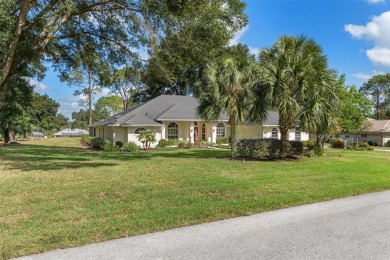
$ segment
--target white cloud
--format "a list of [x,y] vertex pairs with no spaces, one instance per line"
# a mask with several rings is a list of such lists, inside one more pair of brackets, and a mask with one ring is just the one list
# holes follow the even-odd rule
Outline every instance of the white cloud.
[[249,47],[249,52],[251,55],[255,55],[257,57],[259,54],[261,50],[260,48],[252,47],[249,46],[248,49]]
[[373,77],[374,76],[379,75],[386,74],[385,72],[381,71],[374,70],[370,73],[358,73],[353,75],[353,77],[357,78],[358,79],[366,81]]
[[64,96],[58,100],[58,102],[60,105],[59,110],[58,112],[69,118],[71,121],[72,117],[72,112],[74,112],[78,111],[82,108],[79,104],[79,101],[83,99],[82,97],[78,96]]
[[368,0],[368,3],[371,4],[385,3],[385,0]]
[[233,46],[239,44],[240,42],[241,37],[248,31],[249,27],[249,26],[250,25],[246,26],[236,33],[235,37],[229,41],[229,46]]
[[366,53],[369,59],[374,63],[378,65],[386,66],[390,67],[390,48],[380,47],[376,47],[374,48],[366,51]]
[[378,16],[372,17],[371,21],[365,25],[357,25],[349,24],[344,27],[346,31],[350,33],[354,37],[360,39],[366,39],[373,42],[374,48],[366,51],[366,54],[370,61],[377,65],[390,66],[390,11],[387,11]]
[[42,90],[48,90],[49,88],[48,86],[44,84],[39,82],[33,78],[28,78],[30,77],[26,78],[29,82],[30,84],[34,86],[35,89]]

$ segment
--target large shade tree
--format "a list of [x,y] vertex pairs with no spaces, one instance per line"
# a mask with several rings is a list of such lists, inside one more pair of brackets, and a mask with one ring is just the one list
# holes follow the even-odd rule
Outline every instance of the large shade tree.
[[273,110],[279,113],[279,125],[281,136],[282,144],[280,148],[280,156],[284,157],[286,154],[284,143],[288,141],[288,129],[299,127],[305,129],[319,118],[324,118],[334,109],[338,107],[337,87],[338,83],[336,73],[328,68],[327,59],[321,48],[314,40],[301,36],[297,37],[287,36],[282,36],[272,47],[262,49],[260,54],[259,71],[260,80],[257,98],[261,102],[268,105],[269,109]]
[[375,119],[382,119],[387,117],[387,112],[389,108],[390,102],[390,74],[386,74],[384,75],[378,75],[374,76],[367,81],[359,90],[366,95],[367,98],[372,102],[372,106],[374,111]]
[[216,120],[220,117],[221,113],[225,113],[229,116],[230,131],[231,156],[234,160],[237,140],[236,131],[236,125],[249,119],[261,121],[266,117],[266,110],[260,110],[258,106],[254,114],[255,107],[253,91],[253,87],[257,81],[256,67],[254,61],[254,57],[248,54],[248,49],[244,52],[240,54],[243,56],[233,55],[228,49],[222,59],[214,62],[207,65],[203,79],[199,87],[201,93],[199,98],[200,102],[198,109],[198,113],[204,118],[210,120]]
[[[17,1],[10,0],[0,0],[0,25],[2,29],[0,37],[0,92],[5,93],[5,88],[11,86],[8,82],[16,75],[23,76],[42,76],[47,61],[57,64],[71,62],[79,52],[81,46],[92,46],[102,58],[116,64],[123,64],[127,59],[136,58],[138,50],[143,46],[150,47],[157,46],[162,38],[180,33],[187,23],[199,29],[191,31],[201,32],[218,25],[218,29],[225,31],[227,36],[231,36],[241,28],[247,17],[243,14],[244,4],[239,0],[203,1],[186,1],[156,0],[141,1],[137,0],[24,0]],[[206,23],[201,19],[200,14],[209,14],[210,20]],[[199,43],[205,39],[194,34]]]

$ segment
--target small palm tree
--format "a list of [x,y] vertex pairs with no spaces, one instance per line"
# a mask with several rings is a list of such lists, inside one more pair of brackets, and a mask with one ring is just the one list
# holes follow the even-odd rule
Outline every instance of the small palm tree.
[[[227,113],[231,130],[231,136],[230,140],[231,148],[231,158],[234,159],[237,140],[236,131],[237,124],[250,118],[254,99],[252,89],[256,81],[255,77],[257,74],[253,72],[256,68],[252,62],[244,66],[239,66],[237,62],[232,58],[226,58],[221,61],[210,63],[206,68],[203,83],[201,87],[201,94],[199,98],[200,102],[198,109],[198,113],[204,118],[210,120],[217,120],[221,113]],[[267,111],[261,111],[258,108],[257,118],[261,119],[265,117]]]
[[270,48],[263,49],[260,54],[259,71],[260,82],[257,91],[264,94],[256,96],[260,103],[267,104],[271,110],[276,110],[279,114],[279,125],[282,143],[280,150],[280,156],[284,157],[286,152],[284,143],[288,138],[288,130],[298,125],[305,129],[318,118],[322,118],[338,107],[338,82],[336,78],[336,73],[328,68],[327,60],[320,46],[313,40],[303,36],[295,37],[283,36]]
[[151,143],[157,142],[156,141],[155,133],[153,131],[149,130],[143,130],[139,132],[138,140],[139,140],[143,145],[144,150],[148,150],[150,147]]

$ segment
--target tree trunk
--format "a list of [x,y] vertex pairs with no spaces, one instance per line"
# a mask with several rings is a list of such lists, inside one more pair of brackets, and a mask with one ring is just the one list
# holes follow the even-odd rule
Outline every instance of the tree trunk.
[[88,74],[88,106],[88,126],[91,126],[92,124],[92,85],[91,81],[92,81],[91,77],[91,73],[89,71]]
[[285,149],[288,137],[288,128],[280,128],[281,136],[281,144],[279,154],[280,158],[285,158],[286,156],[286,151]]
[[232,160],[235,159],[235,152],[237,140],[236,133],[236,121],[235,116],[230,116],[229,123],[230,121],[231,131],[231,137],[230,135],[231,142],[230,140],[231,148],[231,158]]
[[13,131],[8,127],[4,129],[4,144],[7,144],[13,141],[15,141],[15,137]]
[[4,88],[4,84],[6,80],[11,69],[16,51],[22,31],[22,29],[25,24],[27,15],[30,8],[31,2],[30,0],[24,0],[20,9],[18,23],[16,29],[15,28],[14,38],[9,47],[7,56],[5,60],[5,63],[3,67],[1,72],[0,83],[0,88]]

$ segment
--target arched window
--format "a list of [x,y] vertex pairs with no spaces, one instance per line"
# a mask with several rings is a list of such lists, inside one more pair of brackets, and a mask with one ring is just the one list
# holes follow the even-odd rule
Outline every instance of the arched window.
[[177,133],[179,133],[178,129],[178,125],[176,123],[172,122],[168,125],[168,139],[178,139],[179,134]]
[[278,132],[277,128],[273,128],[272,131],[272,136],[270,137],[277,139],[278,137]]
[[135,134],[140,134],[141,131],[146,131],[146,129],[144,128],[138,128],[135,130]]
[[296,129],[295,132],[295,141],[301,141],[301,133],[299,129]]
[[202,138],[203,141],[206,140],[206,128],[204,122],[202,125],[202,136],[201,134]]
[[217,138],[220,137],[225,137],[225,125],[222,123],[218,123],[217,126]]

